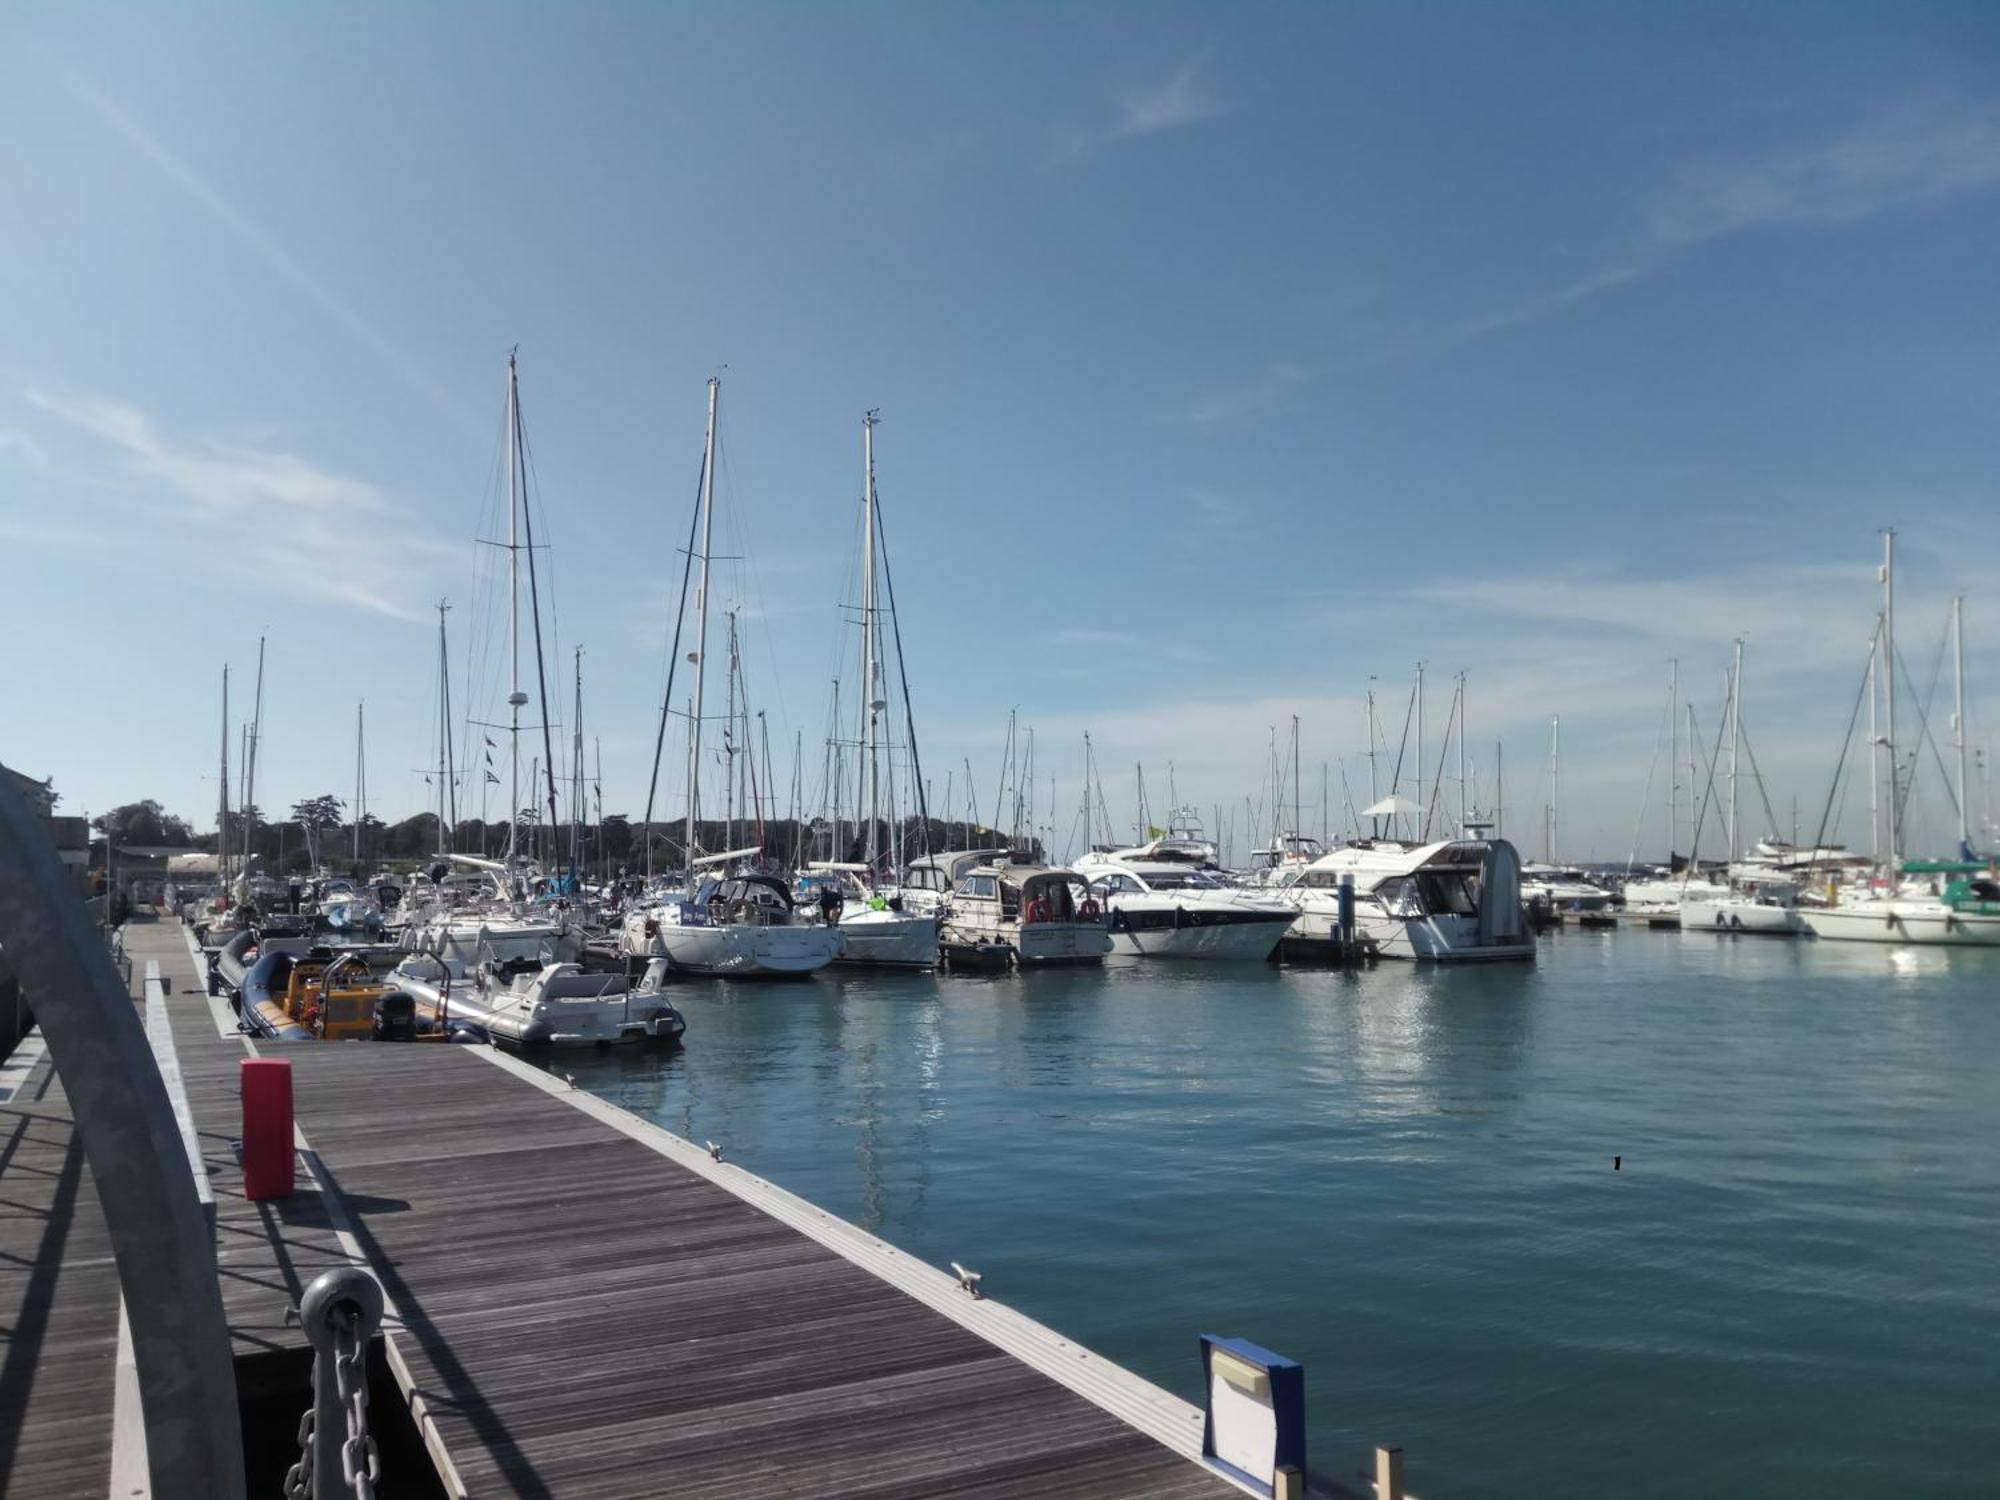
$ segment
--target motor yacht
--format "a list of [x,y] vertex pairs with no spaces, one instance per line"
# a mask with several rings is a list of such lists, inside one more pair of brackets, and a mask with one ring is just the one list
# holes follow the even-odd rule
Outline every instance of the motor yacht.
[[1140,847],[1086,854],[1075,862],[1076,873],[1084,878],[1090,898],[1108,913],[1112,952],[1147,957],[1258,960],[1268,959],[1298,914],[1291,905],[1270,895],[1227,886],[1201,866],[1207,849],[1181,849],[1157,840]]
[[1418,845],[1368,838],[1337,849],[1303,869],[1287,872],[1276,889],[1293,903],[1297,915],[1284,941],[1286,949],[1338,946],[1341,940],[1341,885],[1351,882],[1354,936],[1372,941],[1382,957],[1450,962],[1534,959],[1535,944],[1523,902],[1519,855],[1507,840],[1454,840]]
[[1106,920],[1094,899],[1078,897],[1085,884],[1079,873],[1068,869],[1008,862],[975,865],[955,883],[941,931],[941,944],[948,959],[978,964],[1003,960],[1021,967],[1100,962],[1113,948]]

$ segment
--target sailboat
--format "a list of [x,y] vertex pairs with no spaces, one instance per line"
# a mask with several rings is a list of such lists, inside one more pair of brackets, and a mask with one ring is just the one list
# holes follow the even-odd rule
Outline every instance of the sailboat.
[[[697,856],[703,703],[714,512],[713,502],[720,379],[711,376],[697,520],[700,537],[693,699],[689,716],[687,809],[684,837],[687,871],[686,887],[679,892],[661,891],[626,914],[619,928],[619,949],[629,960],[664,958],[672,972],[737,977],[806,975],[830,965],[842,950],[839,929],[811,922],[798,911],[788,882],[767,873],[727,874],[729,865],[759,853],[758,848],[733,849],[705,856]],[[680,608],[684,616],[687,602],[685,585]]]
[[1993,862],[1972,860],[1967,809],[1962,599],[1954,601],[1955,694],[1954,745],[1957,755],[1958,860],[1903,860],[1902,796],[1896,752],[1893,531],[1884,531],[1884,611],[1872,651],[1879,651],[1884,684],[1885,741],[1890,769],[1887,815],[1888,857],[1872,882],[1833,905],[1804,913],[1808,925],[1819,938],[1907,945],[2000,946],[2000,873]]
[[[546,686],[540,682],[540,632],[532,521],[529,515],[516,357],[510,353],[507,366],[508,572],[511,676],[509,742],[509,824],[504,860],[493,861],[460,852],[447,858],[474,873],[461,882],[439,882],[426,911],[414,914],[403,929],[402,946],[412,955],[398,970],[399,981],[425,1004],[427,997],[472,980],[481,964],[538,958],[545,962],[571,962],[579,956],[583,938],[563,911],[533,910],[529,900],[535,872],[519,848],[521,710],[531,700],[521,686],[520,555],[527,552],[538,683],[546,706]],[[550,818],[555,819],[553,771],[549,778]]]
[[[877,548],[880,539],[873,445],[878,416],[872,411],[864,415],[864,525],[861,578],[861,680],[856,792],[864,828],[860,863],[812,863],[800,889],[829,887],[859,906],[851,912],[829,901],[822,910],[836,912],[843,947],[838,961],[846,965],[910,969],[935,968],[939,958],[938,914],[906,907],[899,889],[882,881],[885,852],[880,846],[882,797],[882,719],[890,703],[882,651],[881,612],[878,607]],[[922,803],[921,777],[910,778]],[[919,820],[928,829],[927,812]]]
[[1683,895],[1679,905],[1682,932],[1704,931],[1745,935],[1798,936],[1808,931],[1797,904],[1797,884],[1775,873],[1767,875],[1739,866],[1739,757],[1741,746],[1741,718],[1743,643],[1739,638],[1735,643],[1729,695],[1730,748],[1727,817],[1727,857],[1728,887],[1722,895]]

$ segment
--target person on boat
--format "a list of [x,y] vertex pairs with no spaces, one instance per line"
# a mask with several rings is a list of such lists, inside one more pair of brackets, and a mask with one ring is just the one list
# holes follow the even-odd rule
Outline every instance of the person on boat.
[[844,904],[843,895],[834,882],[828,881],[821,886],[819,898],[820,913],[823,921],[829,926],[838,926]]

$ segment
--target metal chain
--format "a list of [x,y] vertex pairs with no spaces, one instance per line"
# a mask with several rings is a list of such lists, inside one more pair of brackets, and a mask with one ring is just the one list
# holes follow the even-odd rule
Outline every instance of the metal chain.
[[359,1331],[359,1314],[352,1304],[340,1307],[334,1316],[335,1344],[335,1366],[339,1396],[347,1412],[347,1433],[342,1449],[342,1470],[356,1500],[374,1500],[374,1485],[379,1476],[379,1455],[376,1443],[368,1431],[368,1392],[363,1362],[365,1350]]
[[[285,1479],[285,1500],[311,1500],[312,1487],[311,1468],[314,1425],[314,1408],[310,1403],[301,1418],[298,1431],[298,1441],[302,1455],[290,1468]],[[315,1384],[318,1372],[315,1367]]]

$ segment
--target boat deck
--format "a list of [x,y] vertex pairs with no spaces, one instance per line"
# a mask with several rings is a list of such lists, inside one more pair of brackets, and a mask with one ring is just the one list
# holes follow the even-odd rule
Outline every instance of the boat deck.
[[[1199,1463],[1199,1411],[996,1303],[971,1299],[948,1278],[765,1182],[522,1062],[476,1046],[263,1043],[292,1062],[303,1169],[297,1197],[277,1205],[246,1202],[236,1156],[238,1067],[252,1044],[219,1028],[178,925],[164,921],[126,929],[136,972],[160,962],[186,1092],[217,1201],[218,1266],[241,1373],[304,1344],[284,1313],[316,1272],[349,1257],[366,1262],[388,1293],[387,1356],[449,1493],[581,1499],[620,1496],[1229,1496],[1241,1491]],[[7,1331],[0,1377],[0,1491],[19,1496],[99,1494],[109,1470],[118,1295],[103,1223],[46,1061],[31,1068],[0,1159],[0,1319]]]

